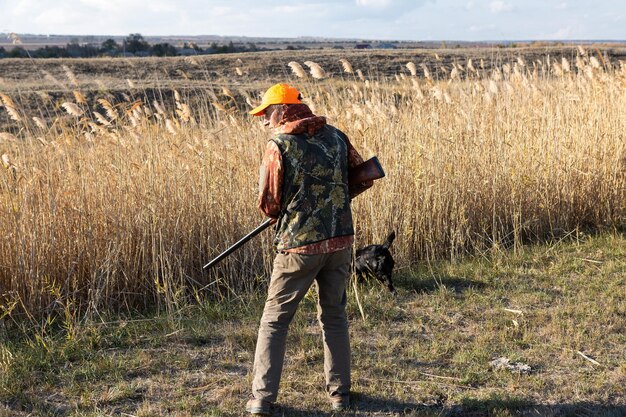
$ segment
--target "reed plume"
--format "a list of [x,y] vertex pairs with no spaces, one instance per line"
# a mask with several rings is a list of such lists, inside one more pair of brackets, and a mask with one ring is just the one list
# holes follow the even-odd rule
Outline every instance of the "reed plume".
[[119,116],[117,111],[115,108],[108,100],[104,99],[98,99],[97,102],[104,108],[106,113],[110,120],[116,120]]
[[339,60],[342,65],[344,72],[352,74],[354,72],[351,63],[346,59],[343,58]]
[[292,71],[297,77],[302,78],[306,78],[306,72],[300,64],[294,61],[292,61],[288,63],[288,65]]
[[80,84],[79,83],[73,71],[66,65],[62,65],[62,67],[70,83],[74,86],[78,86]]
[[65,109],[67,113],[73,116],[78,117],[83,116],[84,112],[81,108],[74,103],[70,102],[65,102],[60,106]]
[[326,77],[326,73],[320,65],[312,61],[305,61],[304,63],[310,70],[310,72],[313,78],[318,79],[322,79]]
[[417,74],[417,70],[416,65],[412,62],[408,62],[406,65],[407,68],[412,76],[416,76]]

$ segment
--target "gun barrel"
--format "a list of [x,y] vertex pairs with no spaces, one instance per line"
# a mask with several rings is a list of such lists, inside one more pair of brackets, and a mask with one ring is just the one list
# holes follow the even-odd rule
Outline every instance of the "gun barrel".
[[273,219],[269,218],[262,223],[262,224],[246,235],[230,247],[208,263],[202,267],[204,269],[209,268],[213,266],[218,263],[248,241],[271,225]]

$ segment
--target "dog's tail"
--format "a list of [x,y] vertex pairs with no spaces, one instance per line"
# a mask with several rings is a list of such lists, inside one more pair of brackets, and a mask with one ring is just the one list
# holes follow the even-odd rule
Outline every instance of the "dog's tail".
[[389,249],[395,238],[395,231],[392,231],[390,235],[388,236],[386,241],[384,242],[382,246],[386,249]]

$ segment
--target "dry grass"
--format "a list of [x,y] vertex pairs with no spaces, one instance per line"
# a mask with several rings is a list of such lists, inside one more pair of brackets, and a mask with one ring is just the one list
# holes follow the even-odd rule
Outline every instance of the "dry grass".
[[[0,96],[14,123],[10,127],[18,139],[2,140],[0,151],[10,160],[10,167],[0,173],[0,229],[5,237],[0,244],[2,308],[34,317],[53,311],[97,313],[103,309],[154,305],[173,311],[190,299],[209,292],[212,297],[231,297],[255,289],[271,258],[268,235],[245,247],[214,271],[205,274],[200,266],[262,220],[255,207],[257,168],[268,133],[244,113],[243,96],[255,102],[266,84],[246,88],[232,83],[226,93],[200,87],[175,93],[173,98],[156,100],[137,90],[115,96],[90,97],[73,86],[61,104],[51,102],[36,115],[19,108],[19,96]],[[429,64],[428,78],[368,76],[369,68],[355,68],[360,79],[348,80],[326,71],[326,80],[293,79],[315,111],[346,131],[363,156],[378,155],[389,176],[353,204],[359,243],[378,241],[393,228],[399,236],[394,245],[398,265],[406,267],[422,260],[451,259],[470,253],[504,247],[519,248],[522,243],[562,235],[578,228],[621,225],[624,221],[626,98],[624,91],[626,71],[587,54],[578,56],[579,66],[566,66],[547,57],[531,62],[519,60],[486,66],[449,65],[436,55],[436,65]],[[307,61],[315,78],[317,63]],[[45,117],[50,123],[39,123],[31,117]]]
[[[578,416],[617,417],[626,413],[624,349],[626,345],[623,289],[626,284],[626,240],[622,232],[593,236],[577,233],[557,243],[524,247],[516,254],[501,252],[458,263],[438,262],[398,271],[396,298],[376,282],[361,286],[358,291],[367,320],[362,319],[351,287],[348,295],[353,365],[353,409],[341,415],[356,416],[452,416],[494,417]],[[250,391],[252,360],[263,295],[259,292],[220,303],[199,303],[165,315],[99,317],[94,321],[42,335],[29,329],[25,340],[0,327],[0,381],[0,416],[91,416],[114,415],[159,416],[244,416],[243,408]],[[324,394],[322,346],[315,314],[315,298],[306,296],[292,324],[276,416],[329,416],[329,406]],[[500,356],[530,366],[529,374],[491,368],[490,362]]]

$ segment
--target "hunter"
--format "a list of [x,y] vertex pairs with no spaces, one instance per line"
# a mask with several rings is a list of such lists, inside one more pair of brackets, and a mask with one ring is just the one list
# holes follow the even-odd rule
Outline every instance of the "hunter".
[[349,408],[350,376],[350,347],[346,307],[346,285],[349,275],[354,234],[350,202],[352,197],[372,186],[372,181],[361,183],[355,188],[348,186],[348,169],[358,165],[364,161],[342,131],[328,124],[325,118],[317,116],[301,100],[301,96],[297,89],[287,84],[276,84],[265,92],[261,104],[249,113],[264,118],[262,123],[276,134],[267,144],[260,172],[260,190],[258,206],[265,215],[276,220],[274,244],[276,251],[267,297],[259,328],[253,370],[252,395],[246,406],[247,412],[257,415],[269,415],[277,398],[285,353],[287,332],[298,305],[315,281],[318,296],[317,315],[323,337],[326,391],[333,410],[339,411]]

